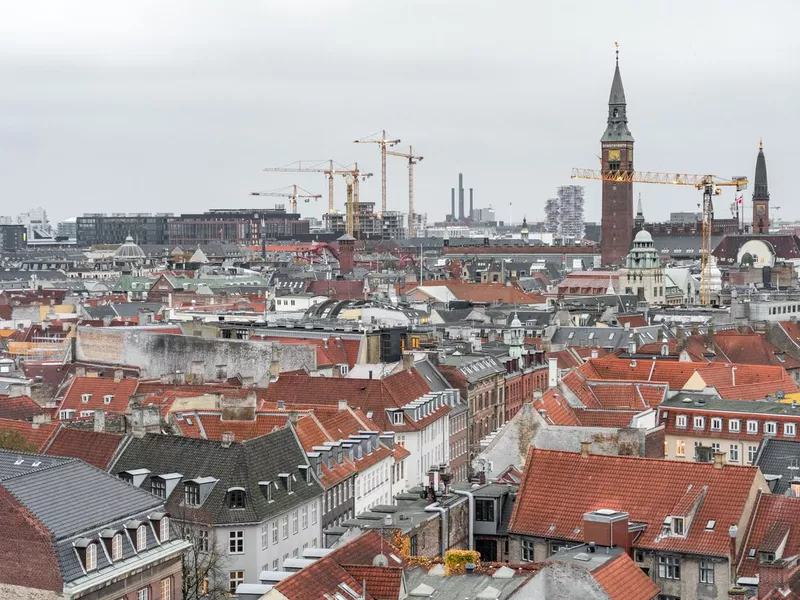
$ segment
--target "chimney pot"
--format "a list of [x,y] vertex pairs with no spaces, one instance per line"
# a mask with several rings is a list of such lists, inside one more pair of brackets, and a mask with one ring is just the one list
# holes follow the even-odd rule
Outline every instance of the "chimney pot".
[[713,457],[713,463],[715,469],[723,469],[725,465],[725,461],[726,453],[724,452],[714,452]]
[[581,444],[581,455],[584,456],[589,456],[591,453],[591,448],[592,444],[591,441],[582,441]]

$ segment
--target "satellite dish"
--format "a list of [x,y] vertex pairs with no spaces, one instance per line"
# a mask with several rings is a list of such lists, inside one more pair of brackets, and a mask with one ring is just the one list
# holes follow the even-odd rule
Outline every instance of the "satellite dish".
[[372,561],[372,565],[376,567],[388,567],[389,562],[387,557],[382,554],[377,554]]

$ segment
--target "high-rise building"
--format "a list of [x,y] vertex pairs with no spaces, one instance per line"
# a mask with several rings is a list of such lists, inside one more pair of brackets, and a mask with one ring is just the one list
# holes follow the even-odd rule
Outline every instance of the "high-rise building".
[[[634,222],[633,203],[633,186],[631,182],[602,181],[601,260],[603,265],[621,265],[625,259],[632,244]],[[620,72],[617,52],[616,65],[608,105],[607,127],[601,139],[601,157],[602,169],[605,173],[618,171],[629,172],[634,170],[633,152],[634,140],[628,126],[625,95]]]
[[545,205],[545,231],[552,233],[554,237],[562,239],[581,240],[584,236],[584,187],[575,185],[558,187],[557,197],[548,199]]
[[129,235],[139,244],[168,244],[168,223],[174,218],[171,214],[127,213],[113,213],[109,215],[102,213],[88,213],[76,218],[76,237],[78,246],[106,245],[122,244]]
[[759,146],[759,151],[756,164],[753,197],[753,233],[769,233],[769,196],[766,165],[762,142]]

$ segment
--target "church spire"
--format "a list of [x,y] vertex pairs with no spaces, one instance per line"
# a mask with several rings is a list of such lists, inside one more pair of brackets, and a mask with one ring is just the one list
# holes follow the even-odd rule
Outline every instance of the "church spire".
[[619,47],[616,43],[616,59],[615,70],[612,82],[608,105],[608,115],[607,128],[600,142],[627,141],[634,141],[627,124],[626,105],[625,94],[619,67]]
[[753,200],[758,200],[769,201],[769,196],[766,165],[765,156],[763,150],[763,141],[761,141],[759,147],[759,151],[756,164],[754,185]]

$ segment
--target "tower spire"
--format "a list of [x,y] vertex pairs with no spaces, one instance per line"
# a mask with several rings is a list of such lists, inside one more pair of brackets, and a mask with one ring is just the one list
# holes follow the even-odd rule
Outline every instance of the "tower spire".
[[608,113],[607,128],[600,142],[607,142],[634,141],[627,124],[627,116],[626,112],[627,108],[624,88],[619,67],[619,47],[617,42],[615,42],[616,49],[615,68],[608,104]]
[[759,150],[756,163],[753,196],[753,233],[768,233],[769,229],[769,203],[770,197],[768,186],[766,163],[763,147],[763,139],[759,144]]
[[619,44],[616,40],[614,43],[615,44],[616,56],[616,63],[618,67],[619,61]]

